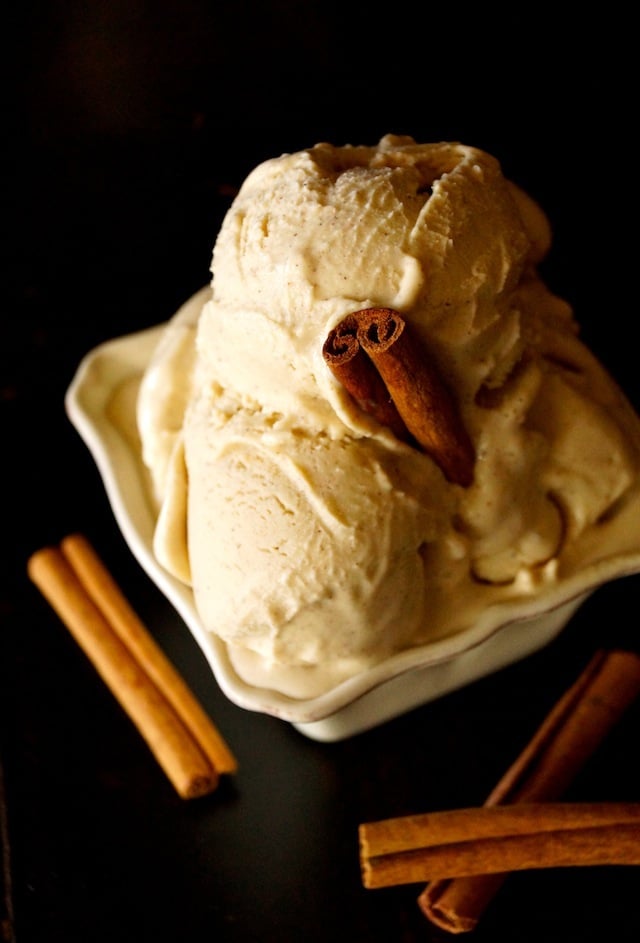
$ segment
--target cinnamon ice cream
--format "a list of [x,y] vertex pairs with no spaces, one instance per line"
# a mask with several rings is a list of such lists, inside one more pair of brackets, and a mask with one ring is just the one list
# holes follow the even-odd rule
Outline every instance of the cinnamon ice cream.
[[[223,639],[241,676],[296,696],[312,696],[404,649],[465,630],[481,612],[509,601],[540,598],[584,570],[606,572],[608,560],[640,554],[640,421],[621,391],[582,343],[570,307],[545,286],[535,268],[550,249],[550,228],[543,211],[504,175],[496,159],[477,149],[456,143],[418,144],[410,138],[388,135],[374,147],[320,145],[264,162],[247,177],[223,222],[213,253],[212,281],[170,321],[142,382],[138,400],[138,425],[158,515],[153,551],[169,572],[191,586],[202,625]],[[403,323],[413,366],[403,374],[404,394],[411,394],[424,372],[444,391],[463,445],[465,473],[453,474],[441,454],[382,418],[333,371],[326,355],[327,340],[359,312],[382,309]],[[435,402],[408,407],[429,425],[442,404],[435,393]]]

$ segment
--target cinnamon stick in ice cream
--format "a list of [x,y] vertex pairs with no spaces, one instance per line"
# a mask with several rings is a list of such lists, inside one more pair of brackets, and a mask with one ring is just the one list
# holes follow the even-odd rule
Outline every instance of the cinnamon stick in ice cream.
[[465,486],[471,485],[475,458],[472,444],[460,418],[454,399],[426,354],[411,337],[405,321],[395,310],[386,308],[370,308],[358,313],[358,338],[361,345],[376,367],[408,429],[427,453],[431,455],[440,467],[449,481]]
[[352,313],[342,320],[329,334],[323,348],[324,359],[334,375],[362,410],[387,427],[402,441],[411,441],[412,438],[393,401],[380,375],[361,347],[358,337],[358,316]]
[[357,311],[347,316],[330,334],[323,348],[325,360],[334,374],[361,407],[394,430],[398,420],[382,418],[381,406],[391,403],[409,434],[427,454],[433,458],[449,481],[466,487],[472,483],[475,458],[473,446],[461,419],[454,398],[426,353],[411,335],[404,319],[394,308],[374,307]]

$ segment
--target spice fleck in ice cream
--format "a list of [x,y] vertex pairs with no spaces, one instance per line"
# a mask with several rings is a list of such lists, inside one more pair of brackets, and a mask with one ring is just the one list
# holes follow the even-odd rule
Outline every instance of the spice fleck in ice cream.
[[321,145],[265,162],[249,174],[225,218],[214,249],[211,286],[189,301],[168,325],[141,384],[137,420],[159,513],[153,549],[164,568],[191,585],[202,626],[224,639],[239,673],[288,693],[313,695],[403,649],[465,630],[487,607],[543,595],[585,568],[605,567],[610,558],[639,553],[640,421],[622,392],[582,342],[571,309],[543,283],[536,268],[550,249],[550,226],[538,205],[505,177],[493,156],[457,143],[425,144],[389,134],[373,147]]

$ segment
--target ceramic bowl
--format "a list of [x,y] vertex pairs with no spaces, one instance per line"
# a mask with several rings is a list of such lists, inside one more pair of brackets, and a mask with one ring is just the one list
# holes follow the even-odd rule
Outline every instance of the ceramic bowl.
[[475,625],[454,636],[401,653],[316,697],[297,700],[273,690],[248,685],[234,670],[225,642],[201,626],[191,590],[170,576],[155,560],[152,550],[155,515],[150,498],[146,471],[141,463],[135,421],[135,402],[140,379],[160,336],[163,324],[145,331],[108,341],[88,353],[80,364],[68,390],[65,402],[68,416],[91,453],[101,475],[109,502],[124,538],[135,558],[184,620],[211,667],[215,680],[229,699],[242,708],[272,715],[292,724],[303,734],[320,742],[345,739],[428,702],[527,656],[554,640],[586,597],[601,583],[640,570],[640,550],[607,560],[546,593],[544,597],[492,608]]

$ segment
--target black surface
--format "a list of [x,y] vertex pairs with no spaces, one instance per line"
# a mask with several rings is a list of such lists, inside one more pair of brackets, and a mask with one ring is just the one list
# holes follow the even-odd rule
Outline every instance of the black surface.
[[[2,748],[3,940],[12,943],[87,943],[148,941],[433,941],[441,939],[416,908],[417,886],[365,892],[358,876],[357,824],[363,820],[480,803],[555,700],[600,645],[637,642],[638,579],[631,577],[595,593],[556,642],[522,662],[349,742],[318,745],[277,720],[238,709],[221,695],[186,629],[133,560],[115,525],[93,461],[64,415],[63,394],[82,356],[101,341],[163,321],[207,279],[211,248],[231,191],[258,160],[324,140],[371,144],[389,130],[425,140],[458,139],[494,152],[510,176],[537,197],[551,216],[556,242],[544,270],[551,286],[575,305],[586,339],[617,377],[636,406],[640,405],[636,349],[635,166],[629,138],[636,116],[627,47],[633,28],[614,7],[561,27],[545,11],[492,17],[485,6],[470,14],[422,3],[419,11],[330,3],[26,2],[6,25],[4,221],[10,238],[4,249],[1,360],[4,518],[0,650]],[[85,531],[223,732],[239,757],[240,772],[210,797],[187,804],[177,798],[133,728],[25,574],[28,554],[75,529]],[[640,869],[597,868],[512,875],[473,936],[478,943],[637,942],[640,932]],[[635,705],[578,778],[567,797],[577,800],[639,800],[637,753],[639,710]]]

